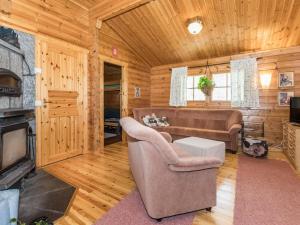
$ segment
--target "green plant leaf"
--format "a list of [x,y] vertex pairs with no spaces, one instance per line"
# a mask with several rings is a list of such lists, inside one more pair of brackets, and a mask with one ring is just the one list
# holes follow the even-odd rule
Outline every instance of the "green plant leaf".
[[201,76],[198,82],[198,89],[200,89],[200,90],[205,88],[209,88],[209,89],[214,87],[214,82],[212,80],[205,76],[202,77]]
[[44,221],[45,220],[41,220],[37,222],[35,222],[35,225],[49,225],[48,222]]
[[16,219],[17,218],[12,218],[10,221],[10,223],[14,223],[18,225],[25,225],[27,224],[21,221]]
[[17,221],[17,219],[16,218],[12,218],[11,220],[10,218],[10,223],[16,223]]

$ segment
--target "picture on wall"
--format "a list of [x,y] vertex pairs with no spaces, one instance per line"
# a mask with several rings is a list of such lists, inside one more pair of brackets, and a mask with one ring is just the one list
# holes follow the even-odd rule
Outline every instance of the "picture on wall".
[[141,88],[139,87],[135,87],[135,92],[134,90],[135,96],[134,94],[135,98],[140,98],[141,96]]
[[279,75],[279,86],[280,88],[284,88],[293,87],[294,85],[294,72],[280,72]]
[[289,106],[290,104],[290,98],[294,96],[294,92],[279,92],[278,94],[278,98],[279,106]]

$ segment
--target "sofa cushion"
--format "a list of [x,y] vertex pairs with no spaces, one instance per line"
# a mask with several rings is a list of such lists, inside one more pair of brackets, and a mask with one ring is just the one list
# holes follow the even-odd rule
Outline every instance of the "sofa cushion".
[[144,125],[145,125],[149,127],[164,127],[169,126],[169,124],[166,117],[157,117],[154,113],[151,115],[147,115],[143,117],[143,119]]
[[168,122],[170,125],[175,124],[176,118],[176,109],[168,108],[139,108],[137,109],[133,109],[134,116],[136,120],[143,123],[143,120],[142,120],[146,115],[150,115],[153,113],[158,117],[166,117]]
[[163,127],[155,128],[155,129],[160,131],[161,132],[167,132],[173,135],[186,136],[186,137],[191,136],[200,137],[214,140],[227,141],[230,139],[230,135],[228,131],[214,130],[206,129],[202,129],[183,127],[174,126],[171,126],[167,127]]
[[172,125],[184,127],[198,128],[216,130],[228,130],[228,124],[227,120],[231,115],[233,111],[231,110],[206,110],[186,109],[178,109],[176,115],[176,122]]

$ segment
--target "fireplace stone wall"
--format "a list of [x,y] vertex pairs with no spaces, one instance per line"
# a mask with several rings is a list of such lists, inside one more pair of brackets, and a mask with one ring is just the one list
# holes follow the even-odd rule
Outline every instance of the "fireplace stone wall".
[[[20,97],[16,97],[0,96],[0,109],[24,108],[25,109],[34,109],[35,107],[35,48],[35,38],[33,35],[15,30],[11,30],[17,35],[20,49],[15,46],[7,41],[0,39],[0,68],[8,69],[12,71],[21,78],[22,82],[22,94]],[[28,121],[33,130],[34,134],[36,129],[35,123],[35,119]],[[26,56],[24,61],[22,55]],[[0,31],[1,33],[1,26]]]
[[[22,88],[23,94],[19,97],[14,97],[0,96],[0,109],[19,108],[35,108],[35,78],[34,74],[35,62],[35,40],[34,36],[23,32],[16,31],[20,45],[20,49],[0,39],[0,68],[8,69],[12,71],[20,77],[22,81]],[[24,54],[26,61],[29,65],[30,71],[28,69],[27,65],[23,60],[21,54]]]

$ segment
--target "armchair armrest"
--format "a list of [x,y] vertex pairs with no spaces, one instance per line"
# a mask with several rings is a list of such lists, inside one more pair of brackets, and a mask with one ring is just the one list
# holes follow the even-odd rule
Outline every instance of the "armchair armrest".
[[166,139],[168,143],[172,143],[172,138],[170,134],[166,132],[160,132],[161,135]]
[[195,171],[199,170],[203,170],[212,168],[216,168],[220,167],[222,163],[221,160],[218,159],[214,157],[185,157],[183,158],[179,158],[179,160],[176,164],[170,165],[169,166],[169,167],[172,171],[181,172]]
[[242,125],[240,124],[234,124],[230,127],[229,131],[230,135],[236,134],[237,133],[242,129]]

